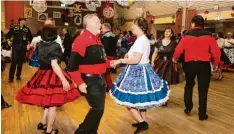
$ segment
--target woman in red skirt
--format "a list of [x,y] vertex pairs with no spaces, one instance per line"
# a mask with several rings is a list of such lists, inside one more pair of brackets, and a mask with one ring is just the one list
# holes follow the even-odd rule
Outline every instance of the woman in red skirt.
[[56,116],[56,107],[61,106],[68,102],[74,101],[80,95],[79,91],[75,88],[71,79],[69,75],[62,70],[58,64],[60,63],[62,56],[62,52],[61,48],[59,44],[54,41],[57,39],[57,30],[54,26],[50,25],[45,25],[41,32],[42,41],[37,44],[38,56],[40,67],[38,71],[34,75],[28,83],[17,93],[16,100],[22,103],[27,104],[36,105],[40,107],[45,107],[41,122],[38,125],[37,129],[46,131],[45,134],[57,134],[59,129],[52,129]]

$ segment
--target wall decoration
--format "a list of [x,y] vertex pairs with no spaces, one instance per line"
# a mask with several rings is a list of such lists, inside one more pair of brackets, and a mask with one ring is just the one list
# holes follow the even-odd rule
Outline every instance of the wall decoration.
[[61,18],[61,12],[57,12],[53,11],[53,18]]
[[231,13],[231,15],[234,19],[234,13]]
[[48,13],[38,13],[38,21],[43,22],[48,18]]
[[75,4],[73,6],[73,12],[81,12],[82,6],[83,5]]
[[94,1],[92,0],[88,0],[90,1],[85,1],[85,4],[88,10],[92,11],[96,11],[97,6],[98,7],[101,7],[101,0]]
[[74,16],[74,22],[77,26],[81,26],[82,24],[82,18],[83,18],[81,13],[75,13]]
[[32,18],[32,8],[30,7],[25,7],[24,10],[24,17],[27,18]]
[[177,12],[182,12],[182,8],[178,8]]
[[132,5],[134,2],[134,0],[117,0],[117,2],[120,6],[124,7],[128,7]]
[[45,12],[47,9],[47,4],[46,0],[33,0],[32,6],[34,10],[40,13]]
[[59,1],[66,5],[71,5],[75,3],[77,1],[75,0],[61,0]]
[[122,27],[125,23],[125,21],[124,17],[118,17],[120,18],[116,18],[114,21],[114,24],[115,28],[119,29],[121,25]]
[[114,9],[111,7],[106,7],[103,9],[103,13],[104,17],[108,18],[112,18],[114,15]]
[[233,5],[232,10],[233,12],[231,14],[232,17],[234,17],[234,7]]

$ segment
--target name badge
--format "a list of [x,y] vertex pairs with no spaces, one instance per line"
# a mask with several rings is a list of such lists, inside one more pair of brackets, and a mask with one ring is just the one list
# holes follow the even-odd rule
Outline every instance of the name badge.
[[163,60],[167,60],[167,56],[165,56],[164,55]]

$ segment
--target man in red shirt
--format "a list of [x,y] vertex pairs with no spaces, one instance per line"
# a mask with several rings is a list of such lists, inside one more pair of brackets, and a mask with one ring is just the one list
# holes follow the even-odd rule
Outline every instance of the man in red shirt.
[[197,75],[198,86],[199,98],[199,120],[204,120],[208,118],[208,115],[206,114],[207,108],[207,95],[210,82],[211,68],[210,64],[211,60],[212,59],[213,59],[215,68],[216,70],[220,61],[220,57],[221,55],[219,47],[214,38],[213,38],[211,33],[203,29],[204,27],[204,22],[205,22],[202,16],[198,15],[197,15],[192,18],[192,30],[189,31],[185,33],[180,42],[176,48],[174,53],[173,60],[175,63],[182,53],[184,53],[185,57],[184,69],[186,81],[184,96],[184,101],[186,109],[183,111],[188,115],[189,115],[193,107],[192,96],[193,92],[193,88],[195,84],[194,80]]
[[100,40],[98,40],[97,36],[100,30],[101,24],[99,18],[94,14],[89,14],[85,16],[83,22],[85,29],[83,33],[75,39],[73,46],[68,69],[69,73],[73,80],[78,86],[81,92],[85,93],[85,97],[89,104],[91,108],[85,118],[83,122],[75,132],[75,134],[97,134],[98,127],[101,119],[104,112],[105,100],[106,91],[105,90],[106,84],[103,75],[106,71],[107,68],[110,68],[110,61],[106,60],[106,56],[104,48]]

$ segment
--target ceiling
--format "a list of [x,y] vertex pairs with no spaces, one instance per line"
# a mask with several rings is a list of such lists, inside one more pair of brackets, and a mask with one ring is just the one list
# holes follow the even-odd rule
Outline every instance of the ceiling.
[[[180,0],[179,2],[175,1],[149,1],[145,2],[139,1],[135,2],[130,8],[124,8],[115,3],[116,11],[117,12],[119,16],[123,16],[123,17],[131,19],[135,18],[137,14],[136,12],[136,8],[143,8],[144,11],[148,11],[154,16],[163,16],[175,14],[177,10],[185,5],[185,2]],[[196,0],[198,1],[193,0],[193,1],[187,3],[190,9],[191,8],[199,10],[213,9],[215,5],[219,5],[219,9],[225,7],[229,7],[234,6],[234,0],[206,0],[200,1],[202,0]]]

